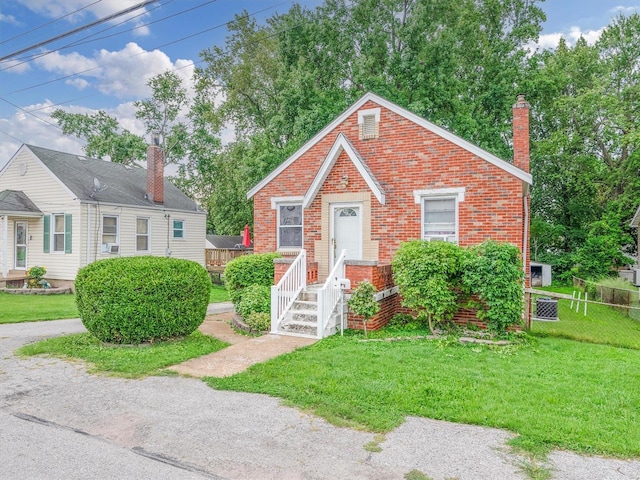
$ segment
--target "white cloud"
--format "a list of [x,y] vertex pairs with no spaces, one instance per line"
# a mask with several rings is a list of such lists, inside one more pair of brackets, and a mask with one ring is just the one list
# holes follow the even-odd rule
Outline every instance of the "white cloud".
[[[52,52],[35,60],[35,64],[44,70],[64,75],[71,75],[77,72],[84,72],[77,76],[74,82],[66,82],[85,89],[89,84],[104,94],[113,95],[119,98],[143,98],[149,96],[151,92],[146,84],[151,78],[168,70],[174,71],[184,82],[185,86],[191,95],[194,66],[192,60],[178,59],[174,64],[165,53],[159,50],[147,51],[134,42],[130,42],[120,51],[110,51],[103,49],[97,52],[90,58],[77,53],[63,54],[59,52]],[[85,82],[77,82],[80,77]]]
[[82,90],[88,86],[90,84],[84,79],[80,78],[76,78],[74,79],[70,79],[65,82],[68,85],[74,86],[76,88],[80,90]]
[[10,15],[8,15],[2,14],[0,11],[0,22],[10,23],[13,24],[17,25],[18,23],[14,16]]
[[31,68],[28,62],[19,60],[9,59],[4,61],[0,62],[1,67],[4,72],[11,73],[20,74],[25,72],[31,69]]
[[540,35],[538,42],[531,42],[525,47],[532,53],[538,50],[555,49],[558,45],[561,39],[564,38],[567,44],[570,46],[574,45],[581,37],[585,39],[588,45],[594,45],[600,37],[604,29],[582,31],[579,26],[572,26],[568,32],[559,32]]
[[610,10],[610,13],[627,15],[632,14],[637,12],[639,7],[637,6],[617,6]]

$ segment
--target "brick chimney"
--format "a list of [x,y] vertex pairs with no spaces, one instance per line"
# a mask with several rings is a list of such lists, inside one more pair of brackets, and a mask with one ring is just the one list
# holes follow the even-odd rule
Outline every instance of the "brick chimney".
[[529,117],[530,105],[525,99],[524,95],[520,93],[517,97],[516,103],[513,106],[513,149],[514,153],[513,162],[515,166],[526,172],[529,172],[530,155],[529,150],[530,146],[529,133]]
[[163,150],[158,144],[152,140],[153,144],[148,146],[147,151],[147,194],[149,199],[153,202],[162,204],[164,201],[163,179],[164,167],[164,154]]

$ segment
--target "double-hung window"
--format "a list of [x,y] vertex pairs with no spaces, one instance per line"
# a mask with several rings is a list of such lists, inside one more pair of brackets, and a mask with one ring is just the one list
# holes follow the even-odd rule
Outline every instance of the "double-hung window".
[[53,214],[53,226],[52,230],[53,244],[53,252],[65,252],[65,214]]
[[143,217],[138,217],[136,220],[136,252],[148,252],[150,249],[150,231],[149,224],[151,219]]
[[173,220],[173,239],[180,240],[184,240],[185,238],[185,221],[183,220]]
[[303,213],[302,204],[280,204],[278,207],[278,248],[302,248],[303,230]]
[[102,215],[102,252],[113,253],[119,253],[119,217],[111,215]]
[[414,191],[414,195],[415,201],[421,205],[421,238],[425,240],[438,241],[445,241],[457,243],[459,236],[459,223],[458,219],[459,203],[464,200],[465,188],[443,188],[441,189],[431,189]]

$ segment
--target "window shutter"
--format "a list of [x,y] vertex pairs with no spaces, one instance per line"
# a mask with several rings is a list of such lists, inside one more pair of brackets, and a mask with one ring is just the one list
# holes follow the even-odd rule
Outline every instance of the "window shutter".
[[72,253],[72,214],[65,214],[65,253]]
[[50,216],[45,214],[43,218],[44,222],[43,239],[43,252],[45,253],[49,253],[50,251],[50,220],[51,220]]

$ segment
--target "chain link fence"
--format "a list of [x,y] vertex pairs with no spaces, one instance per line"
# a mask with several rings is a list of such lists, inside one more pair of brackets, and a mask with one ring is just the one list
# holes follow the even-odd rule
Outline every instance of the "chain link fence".
[[548,287],[542,291],[538,289],[527,291],[532,293],[526,296],[531,314],[531,332],[543,336],[555,336],[574,340],[618,346],[627,348],[640,349],[640,294],[637,287],[618,288],[574,277],[574,287]]

